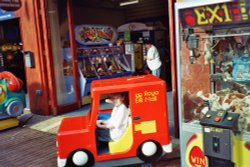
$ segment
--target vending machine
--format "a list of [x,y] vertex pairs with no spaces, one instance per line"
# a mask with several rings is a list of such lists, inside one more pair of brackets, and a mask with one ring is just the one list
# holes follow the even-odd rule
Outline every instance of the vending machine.
[[176,65],[178,85],[178,99],[179,117],[180,133],[181,167],[216,167],[232,166],[239,167],[247,167],[250,163],[250,59],[250,0],[244,0],[233,1],[225,0],[221,0],[207,1],[209,0],[195,1],[188,0],[175,3],[176,35]]

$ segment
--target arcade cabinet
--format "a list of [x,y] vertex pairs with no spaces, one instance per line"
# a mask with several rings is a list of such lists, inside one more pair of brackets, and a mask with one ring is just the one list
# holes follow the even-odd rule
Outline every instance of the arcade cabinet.
[[176,33],[176,60],[178,87],[178,102],[180,130],[181,166],[186,167],[200,166],[201,167],[218,167],[223,166],[248,167],[250,163],[250,92],[250,33],[249,29],[250,11],[250,5],[248,0],[236,1],[220,0],[210,1],[206,0],[202,1],[187,1],[189,0],[175,3]]

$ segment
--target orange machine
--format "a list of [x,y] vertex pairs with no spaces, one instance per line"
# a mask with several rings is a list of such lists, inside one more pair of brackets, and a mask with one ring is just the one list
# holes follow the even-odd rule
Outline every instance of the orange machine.
[[[168,116],[166,90],[166,85],[164,81],[152,75],[146,75],[144,76],[136,76],[119,78],[93,81],[91,87],[91,95],[92,101],[90,111],[84,116],[72,117],[63,119],[57,134],[58,160],[58,166],[74,165],[75,166],[93,166],[97,162],[134,157],[137,157],[145,162],[152,162],[160,158],[164,152],[172,152],[172,145],[170,141],[170,137],[168,123]],[[104,96],[112,93],[116,93],[119,92],[128,92],[130,114],[131,120],[125,133],[118,141],[109,142],[106,151],[100,151],[97,145],[95,130],[96,130],[96,122],[101,113],[110,113],[112,109],[101,109],[100,105]]]

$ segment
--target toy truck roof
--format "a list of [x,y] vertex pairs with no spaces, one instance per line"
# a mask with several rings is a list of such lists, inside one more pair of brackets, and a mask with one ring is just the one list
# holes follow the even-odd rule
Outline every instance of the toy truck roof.
[[96,80],[92,82],[91,88],[91,92],[92,96],[97,92],[102,93],[104,93],[108,91],[116,92],[127,91],[132,88],[150,85],[160,85],[165,86],[165,82],[159,78],[155,76],[151,75],[143,75],[139,76],[133,76],[117,78],[108,79],[100,80]]

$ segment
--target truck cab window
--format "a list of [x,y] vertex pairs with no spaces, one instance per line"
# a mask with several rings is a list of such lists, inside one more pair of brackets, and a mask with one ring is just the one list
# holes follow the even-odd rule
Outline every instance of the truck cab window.
[[[105,152],[109,152],[108,143],[118,141],[126,133],[128,126],[130,111],[128,107],[128,93],[126,92],[119,92],[117,93],[112,93],[107,95],[105,100],[101,100],[99,109],[98,117],[96,123],[96,132],[97,148],[98,150],[102,150],[106,148]],[[103,97],[105,96],[100,96]]]

